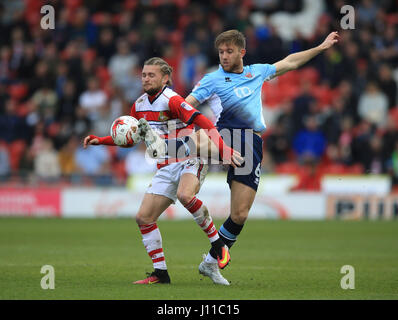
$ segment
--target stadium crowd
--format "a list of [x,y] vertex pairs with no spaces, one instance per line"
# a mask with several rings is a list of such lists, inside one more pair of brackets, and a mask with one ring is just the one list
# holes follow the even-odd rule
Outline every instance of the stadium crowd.
[[[299,183],[293,190],[320,190],[320,176],[329,173],[389,174],[398,187],[398,3],[394,0],[323,1],[313,0],[292,1],[286,0],[216,0],[212,1],[164,0],[85,1],[77,0],[15,0],[0,2],[0,134],[0,183],[17,183],[124,184],[127,175],[155,170],[154,163],[135,167],[131,162],[143,158],[144,148],[125,149],[102,146],[82,150],[82,138],[89,132],[101,136],[108,135],[110,124],[119,115],[128,114],[132,103],[141,93],[141,66],[146,59],[153,56],[163,57],[174,69],[174,89],[185,97],[204,74],[218,65],[218,57],[213,45],[214,38],[225,29],[237,29],[245,34],[247,41],[246,63],[274,63],[291,53],[317,46],[330,31],[338,30],[341,38],[338,44],[303,67],[265,83],[263,87],[263,102],[265,121],[268,128],[263,136],[264,144],[263,172],[292,173],[299,175]],[[350,3],[355,9],[355,29],[342,30],[340,7]],[[40,9],[46,3],[55,8],[55,29],[42,30]],[[213,116],[204,105],[201,110],[206,115]]]

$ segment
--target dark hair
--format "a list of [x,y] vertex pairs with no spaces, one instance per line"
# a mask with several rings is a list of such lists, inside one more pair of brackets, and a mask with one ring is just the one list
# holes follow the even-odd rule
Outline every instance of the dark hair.
[[236,45],[239,49],[245,49],[246,45],[246,41],[245,37],[242,33],[237,30],[228,30],[218,35],[216,39],[215,40],[215,48],[218,49],[220,45],[225,44],[232,44]]
[[154,57],[149,59],[144,62],[144,65],[155,65],[159,66],[161,71],[163,75],[168,75],[169,77],[169,81],[168,79],[167,85],[172,85],[172,74],[173,70],[171,66],[164,60],[162,58],[156,57]]

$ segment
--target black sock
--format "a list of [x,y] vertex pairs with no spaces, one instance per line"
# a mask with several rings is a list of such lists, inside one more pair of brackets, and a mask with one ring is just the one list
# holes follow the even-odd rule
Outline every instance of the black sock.
[[219,256],[221,257],[222,252],[222,248],[224,245],[224,243],[222,239],[220,238],[215,241],[211,243],[211,250],[213,250],[216,255],[216,257]]
[[[228,218],[223,224],[220,228],[218,233],[221,239],[228,247],[229,248],[231,248],[234,243],[236,242],[237,238],[237,237],[240,233],[243,227],[243,225],[236,224],[236,223],[232,221],[231,217],[229,216]],[[216,259],[217,257],[217,251],[216,251],[213,246],[210,250],[210,252],[211,256]]]

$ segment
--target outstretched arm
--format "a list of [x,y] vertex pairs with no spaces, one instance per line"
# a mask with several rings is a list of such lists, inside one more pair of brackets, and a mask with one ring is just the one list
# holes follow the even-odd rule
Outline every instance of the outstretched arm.
[[331,32],[326,38],[323,43],[316,47],[303,51],[288,55],[287,57],[282,60],[275,63],[274,65],[276,68],[276,72],[275,76],[281,75],[287,72],[298,68],[319,54],[333,46],[337,41],[338,43],[339,36],[337,32]]
[[[88,135],[90,136],[86,136],[83,142],[83,146],[85,150],[89,145],[102,145],[117,146],[114,142],[111,136],[100,137],[93,135]],[[128,148],[134,146],[134,143],[131,137],[131,133],[130,133],[127,145],[119,145],[119,147]]]

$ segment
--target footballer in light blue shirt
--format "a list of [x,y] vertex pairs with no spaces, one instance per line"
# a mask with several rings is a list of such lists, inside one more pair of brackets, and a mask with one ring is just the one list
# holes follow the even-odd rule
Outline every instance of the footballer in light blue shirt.
[[[266,128],[262,113],[261,90],[263,82],[297,68],[335,44],[338,40],[339,36],[337,32],[331,32],[321,44],[311,49],[289,55],[283,59],[273,64],[256,64],[244,66],[243,61],[246,52],[245,48],[246,42],[244,35],[236,30],[230,30],[222,33],[215,39],[215,46],[218,51],[220,64],[219,69],[204,76],[185,100],[195,108],[206,100],[216,116],[216,126],[225,142],[241,153],[245,161],[243,167],[250,167],[250,172],[231,167],[228,172],[227,180],[231,191],[231,202],[230,215],[219,229],[219,235],[229,248],[234,244],[244,225],[256,194],[261,172],[262,148],[261,134]],[[211,250],[199,267],[200,272],[209,277],[216,283],[221,275],[217,268],[212,267],[216,262],[216,254]],[[224,137],[225,133],[229,133],[230,142]],[[236,148],[237,141],[241,148]]]
[[243,71],[239,73],[226,72],[220,64],[217,71],[205,75],[194,88],[190,95],[200,103],[207,101],[216,117],[216,125],[219,130],[223,128],[252,129],[257,132],[261,132],[265,130],[266,126],[264,120],[262,111],[261,90],[264,81],[271,79],[276,74],[276,66],[268,64],[255,64],[242,67]]

